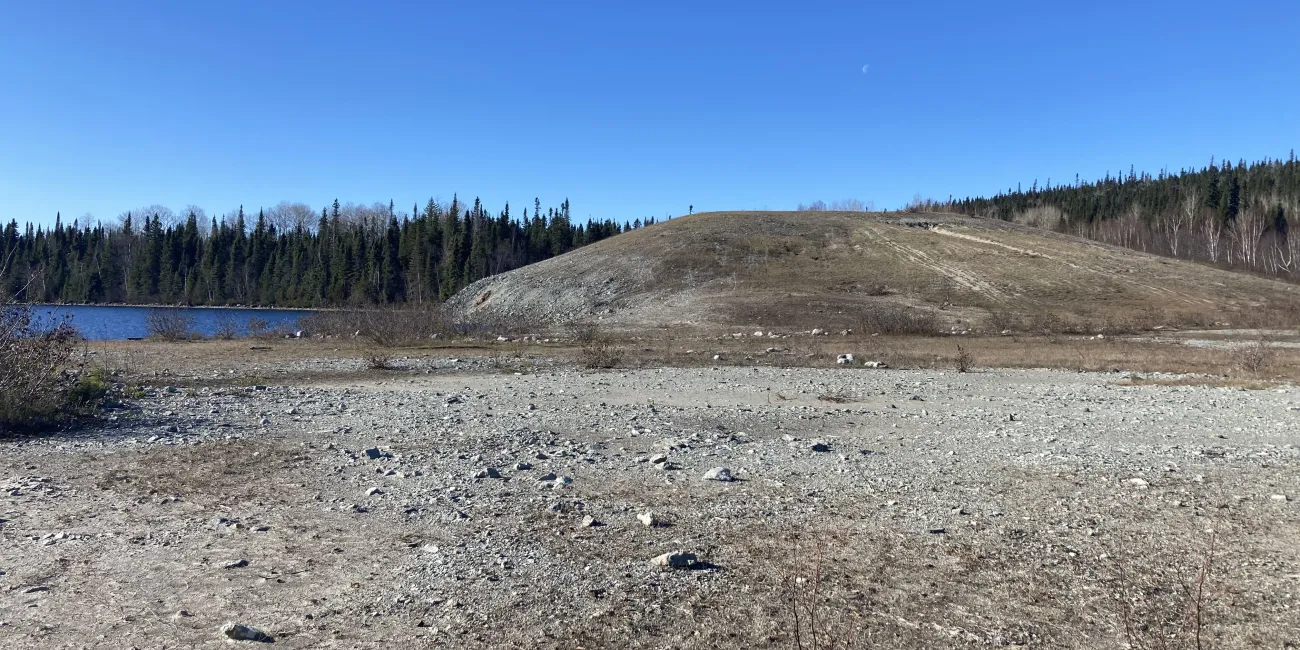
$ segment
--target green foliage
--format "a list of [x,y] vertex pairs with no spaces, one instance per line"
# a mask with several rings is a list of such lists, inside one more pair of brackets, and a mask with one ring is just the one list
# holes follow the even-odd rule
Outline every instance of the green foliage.
[[119,227],[57,220],[51,229],[28,224],[23,230],[15,219],[0,230],[0,263],[0,296],[13,296],[18,302],[167,304],[313,307],[438,302],[478,279],[542,260],[631,229],[633,225],[594,220],[575,225],[570,220],[568,201],[543,213],[539,200],[520,218],[512,217],[509,206],[492,216],[477,198],[470,207],[454,198],[448,207],[431,199],[422,211],[409,215],[395,213],[392,202],[385,211],[335,203],[313,225],[277,226],[260,211],[251,222],[242,208],[203,227],[193,211],[182,222],[165,223],[159,214],[127,214]]
[[74,409],[81,409],[92,408],[99,405],[107,397],[113,386],[109,372],[102,368],[97,367],[80,374],[68,390],[67,397],[67,404]]

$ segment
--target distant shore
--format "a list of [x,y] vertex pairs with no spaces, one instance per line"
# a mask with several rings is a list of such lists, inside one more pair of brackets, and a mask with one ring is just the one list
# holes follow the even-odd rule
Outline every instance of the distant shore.
[[20,303],[33,307],[103,307],[126,308],[165,309],[171,308],[178,309],[248,310],[317,312],[324,311],[336,311],[340,308],[332,307],[319,308],[297,307],[277,307],[230,305],[189,305],[169,304],[97,303]]

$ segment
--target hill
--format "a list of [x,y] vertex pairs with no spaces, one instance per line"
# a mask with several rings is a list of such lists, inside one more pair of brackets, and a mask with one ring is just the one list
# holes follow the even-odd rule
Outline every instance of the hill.
[[829,212],[717,212],[680,218],[622,234],[566,254],[470,284],[447,303],[454,316],[466,321],[502,325],[548,326],[595,320],[632,328],[677,325],[771,328],[858,328],[877,332],[933,324],[941,328],[993,330],[1031,328],[1059,331],[1114,331],[1161,326],[1263,326],[1294,322],[1294,306],[1300,287],[1283,282],[1139,252],[1004,221],[943,214],[880,214]]

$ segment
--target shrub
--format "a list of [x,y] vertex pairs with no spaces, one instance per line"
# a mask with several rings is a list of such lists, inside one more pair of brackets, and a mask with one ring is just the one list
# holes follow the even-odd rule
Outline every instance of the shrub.
[[157,308],[149,310],[146,316],[146,327],[149,337],[164,341],[175,341],[188,340],[194,336],[194,317],[184,310],[172,308]]
[[938,320],[931,312],[914,309],[882,305],[869,307],[862,317],[862,331],[884,334],[926,335],[935,335],[940,331]]
[[40,324],[34,320],[30,308],[23,305],[0,306],[0,429],[37,424],[57,418],[69,407],[69,395],[76,382],[76,375],[71,363],[76,344],[80,337],[75,329],[65,321],[51,324]]
[[332,338],[362,338],[377,346],[386,347],[417,344],[438,336],[448,335],[456,330],[439,307],[412,306],[380,309],[357,309],[317,312],[299,318],[299,326],[311,334]]
[[969,351],[958,344],[956,362],[958,373],[965,373],[970,371],[973,362],[973,358]]
[[231,340],[237,338],[240,332],[239,327],[234,318],[227,314],[222,314],[216,318],[214,330],[214,337],[221,340]]
[[580,345],[580,361],[586,368],[612,368],[617,366],[621,360],[610,337],[601,331],[598,325],[590,322],[576,324],[572,327],[575,340]]
[[1258,375],[1271,364],[1274,354],[1274,349],[1268,340],[1261,338],[1235,351],[1235,364],[1239,370],[1251,375]]

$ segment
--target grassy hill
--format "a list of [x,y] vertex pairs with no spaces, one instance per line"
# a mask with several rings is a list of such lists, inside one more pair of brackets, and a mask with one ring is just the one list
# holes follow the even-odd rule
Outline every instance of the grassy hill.
[[473,283],[448,302],[455,315],[463,320],[534,327],[597,320],[625,327],[684,325],[764,328],[854,328],[861,332],[932,327],[982,330],[1119,331],[1157,327],[1268,327],[1295,324],[1300,286],[1134,251],[1001,221],[942,214],[878,214],[822,212],[716,212],[675,219],[617,236],[555,258]]

